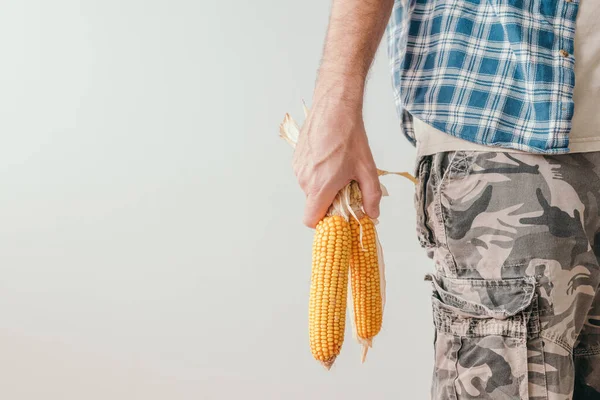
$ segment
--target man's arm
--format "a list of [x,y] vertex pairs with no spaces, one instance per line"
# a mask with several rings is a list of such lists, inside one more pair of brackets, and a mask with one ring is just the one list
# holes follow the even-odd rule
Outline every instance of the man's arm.
[[378,218],[381,191],[374,161],[369,147],[362,116],[363,98],[366,78],[393,7],[394,0],[334,0],[325,45],[322,63],[320,67],[311,109],[302,129],[294,156],[293,166],[300,185],[307,196],[304,219],[304,223],[310,227],[315,227],[319,220],[325,215],[337,192],[352,180],[358,181],[363,195],[363,205],[366,212],[372,218]]

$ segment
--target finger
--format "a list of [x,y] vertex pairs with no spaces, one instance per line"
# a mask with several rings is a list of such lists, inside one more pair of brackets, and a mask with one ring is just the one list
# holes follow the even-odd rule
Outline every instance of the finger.
[[318,223],[326,214],[335,197],[335,193],[328,191],[322,191],[315,194],[308,194],[306,199],[305,210],[303,221],[305,225],[311,228],[315,228]]
[[378,218],[380,214],[379,204],[382,196],[382,192],[379,180],[376,173],[369,173],[358,179],[358,183],[362,194],[363,207],[368,216],[372,218]]

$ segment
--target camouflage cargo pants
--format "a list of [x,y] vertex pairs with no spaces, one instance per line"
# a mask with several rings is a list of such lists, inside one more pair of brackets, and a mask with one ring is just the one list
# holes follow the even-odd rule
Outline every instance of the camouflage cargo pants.
[[432,302],[435,331],[435,362],[432,391],[432,399],[482,399],[569,400],[600,399],[600,297],[598,289],[600,274],[600,152],[551,156],[497,152],[455,151],[420,157],[416,164],[416,173],[420,179],[415,196],[417,212],[417,230],[420,242],[434,261],[435,271],[426,277],[432,284]]

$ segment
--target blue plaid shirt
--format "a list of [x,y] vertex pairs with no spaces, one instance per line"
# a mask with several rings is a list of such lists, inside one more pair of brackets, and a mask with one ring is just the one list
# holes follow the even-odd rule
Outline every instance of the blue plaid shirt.
[[413,115],[445,133],[476,143],[539,153],[555,154],[568,152],[569,136],[574,109],[573,92],[575,81],[573,52],[574,48],[575,23],[579,0],[396,0],[388,29],[388,51],[390,58],[397,109],[401,117],[404,134],[414,145]]

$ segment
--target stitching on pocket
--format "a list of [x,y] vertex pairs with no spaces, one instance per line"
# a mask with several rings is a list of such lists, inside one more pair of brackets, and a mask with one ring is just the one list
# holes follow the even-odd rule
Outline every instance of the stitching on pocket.
[[[435,292],[439,295],[442,300],[446,297],[455,298],[460,302],[479,307],[490,317],[499,310],[503,310],[503,313],[507,316],[513,315],[523,310],[534,303],[534,297],[536,293],[536,281],[534,277],[530,276],[495,280],[493,279],[466,279],[449,277],[441,275],[427,274],[425,279],[432,283]],[[460,297],[464,288],[483,289],[487,292],[487,289],[496,290],[495,297],[503,294],[506,299],[509,300],[505,306],[513,306],[509,309],[500,307],[491,302],[486,306],[484,300],[480,303],[476,303],[469,299]],[[515,300],[520,300],[516,307]]]
[[573,349],[573,356],[576,357],[587,357],[600,355],[600,345],[594,345],[596,346],[591,346],[583,348],[577,348]]
[[465,151],[461,150],[456,152],[454,157],[450,165],[454,174],[449,178],[457,177],[461,177],[467,172],[469,165],[468,161],[472,154],[472,152]]

